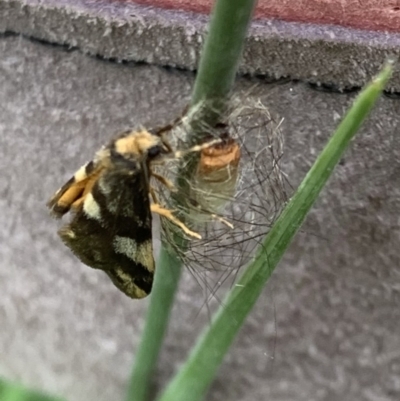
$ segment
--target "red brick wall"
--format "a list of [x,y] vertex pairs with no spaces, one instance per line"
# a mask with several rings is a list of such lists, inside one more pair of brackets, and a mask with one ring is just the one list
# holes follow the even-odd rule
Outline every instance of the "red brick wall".
[[[384,31],[385,30],[396,32],[400,31],[400,0],[259,0],[255,18],[274,18],[291,21],[333,24],[363,29]],[[150,5],[172,9],[180,9],[202,13],[209,13],[212,2],[211,0],[110,0],[113,1],[133,1],[139,4]]]

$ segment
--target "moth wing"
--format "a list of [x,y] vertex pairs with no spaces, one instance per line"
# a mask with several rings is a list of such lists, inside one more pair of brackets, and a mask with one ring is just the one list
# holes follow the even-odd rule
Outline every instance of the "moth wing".
[[64,214],[68,213],[71,209],[77,209],[83,202],[86,196],[91,190],[98,179],[104,171],[105,167],[102,154],[99,152],[95,159],[82,166],[51,198],[46,205],[50,210],[52,215],[57,218],[61,218]]
[[150,207],[149,193],[144,175],[139,171],[132,175],[118,170],[109,170],[105,169],[94,182],[89,193],[78,207],[70,223],[60,229],[59,234],[63,241],[83,263],[93,268],[103,270],[120,290],[132,298],[144,298],[151,290],[155,267],[152,240],[152,219]]

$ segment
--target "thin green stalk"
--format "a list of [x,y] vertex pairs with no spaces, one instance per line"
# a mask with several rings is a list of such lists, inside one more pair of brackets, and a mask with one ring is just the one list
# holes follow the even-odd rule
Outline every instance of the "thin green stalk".
[[43,394],[33,390],[29,390],[19,385],[8,382],[0,378],[0,400],[3,401],[64,401],[58,397],[54,397],[47,395]]
[[[191,106],[196,106],[200,103],[204,103],[205,107],[204,112],[207,116],[207,122],[212,126],[217,119],[232,88],[241,56],[248,27],[250,23],[257,0],[220,0],[216,2],[210,24],[209,32],[206,39],[191,99]],[[204,117],[200,115],[198,117],[203,119]]]
[[[192,97],[191,106],[195,106],[199,102],[205,102],[210,110],[216,111],[223,102],[214,102],[213,99],[226,99],[232,87],[238,64],[240,59],[245,36],[252,14],[256,0],[219,0],[216,4],[213,14],[208,34],[203,51]],[[126,401],[147,401],[152,374],[156,365],[161,346],[167,326],[174,298],[182,270],[182,262],[162,247],[157,267],[148,311],[145,326],[139,346],[128,389]],[[194,131],[191,139],[199,135]]]
[[324,149],[265,239],[254,260],[246,269],[238,283],[229,293],[214,317],[210,326],[204,331],[186,362],[174,378],[161,396],[157,401],[198,401],[202,399],[235,336],[252,308],[270,276],[287,248],[348,145],[363,121],[370,111],[384,88],[391,74],[392,67],[389,62],[380,74],[358,97],[331,139]]
[[146,400],[148,397],[152,374],[158,358],[164,336],[166,331],[171,310],[181,274],[182,264],[176,257],[162,248],[160,253],[152,291],[152,297],[150,301],[149,307],[140,345],[139,346],[130,382],[126,399],[128,401],[133,401]]
[[25,397],[21,390],[15,387],[9,386],[3,389],[0,393],[1,398],[0,399],[6,401],[24,401]]

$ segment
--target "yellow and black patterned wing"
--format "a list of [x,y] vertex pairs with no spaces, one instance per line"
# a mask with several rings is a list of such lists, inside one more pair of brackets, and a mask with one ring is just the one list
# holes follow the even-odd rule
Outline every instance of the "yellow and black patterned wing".
[[155,266],[153,255],[152,238],[152,220],[149,195],[150,156],[154,158],[163,149],[161,138],[143,131],[127,131],[117,136],[97,153],[93,161],[81,167],[75,174],[50,200],[47,205],[55,217],[61,217],[69,211],[73,212],[71,221],[59,230],[59,235],[63,241],[83,263],[93,268],[104,270],[116,286],[127,295],[133,298],[142,298],[149,294],[151,290]]
[[82,262],[91,267],[105,271],[117,287],[127,295],[133,298],[143,298],[151,292],[155,265],[153,256],[152,237],[152,219],[148,189],[141,166],[137,163],[136,170],[104,169],[92,186],[91,190],[78,207],[70,223],[60,230],[59,234],[64,243],[69,247]]
[[95,159],[85,164],[56,192],[48,202],[47,206],[50,210],[52,215],[57,218],[61,218],[64,214],[68,213],[71,209],[77,209],[78,207],[83,201],[86,196],[90,191],[105,167],[101,159],[97,160]]

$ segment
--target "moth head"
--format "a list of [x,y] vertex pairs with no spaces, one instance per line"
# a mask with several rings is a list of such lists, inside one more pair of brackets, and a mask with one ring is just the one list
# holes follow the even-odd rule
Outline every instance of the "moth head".
[[131,165],[136,167],[139,164],[146,164],[161,159],[163,155],[170,153],[170,149],[163,141],[161,137],[150,133],[145,130],[138,131],[130,131],[122,134],[111,143],[111,160],[118,165],[128,167]]

